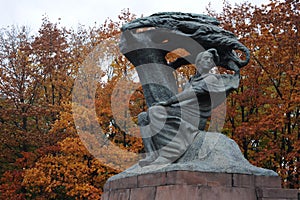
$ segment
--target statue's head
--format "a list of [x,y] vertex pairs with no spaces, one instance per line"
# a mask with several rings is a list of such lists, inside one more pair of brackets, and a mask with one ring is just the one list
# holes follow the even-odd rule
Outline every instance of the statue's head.
[[216,49],[212,48],[205,51],[201,52],[196,56],[195,63],[197,70],[200,74],[204,73],[208,73],[212,68],[216,66],[216,64],[214,64],[219,62],[219,56]]

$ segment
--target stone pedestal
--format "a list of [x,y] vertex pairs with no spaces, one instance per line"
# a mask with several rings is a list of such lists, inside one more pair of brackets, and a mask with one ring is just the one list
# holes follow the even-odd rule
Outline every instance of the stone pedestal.
[[281,188],[281,184],[280,177],[276,176],[261,176],[241,174],[229,173],[197,172],[195,171],[171,171],[167,172],[159,172],[155,173],[138,175],[109,181],[104,185],[104,193],[101,200],[184,200],[264,200],[299,200],[300,194],[300,190],[284,189]]

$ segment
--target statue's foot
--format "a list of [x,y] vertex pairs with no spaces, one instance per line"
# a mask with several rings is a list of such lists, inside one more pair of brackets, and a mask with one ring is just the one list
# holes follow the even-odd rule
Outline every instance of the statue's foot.
[[146,156],[146,158],[140,160],[138,164],[139,164],[139,166],[143,167],[149,165],[156,160],[158,156],[156,154],[152,153],[152,154]]

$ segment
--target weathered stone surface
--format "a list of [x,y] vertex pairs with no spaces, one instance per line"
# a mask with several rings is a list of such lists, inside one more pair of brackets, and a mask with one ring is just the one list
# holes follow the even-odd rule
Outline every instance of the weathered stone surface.
[[255,179],[253,175],[246,175],[242,174],[236,175],[238,174],[233,174],[232,181],[232,183],[233,187],[250,188],[254,186],[255,184]]
[[138,186],[141,187],[155,186],[160,185],[165,185],[167,177],[166,178],[166,173],[162,172],[163,173],[147,174],[142,176],[138,176]]
[[161,186],[157,187],[156,196],[155,195],[155,200],[171,200],[175,199],[186,200],[195,200],[199,199],[198,194],[198,190],[197,186],[183,185],[168,185],[166,186]]
[[199,184],[203,185],[207,185],[207,179],[202,173],[189,171],[170,171],[172,172],[167,172],[167,184],[170,185],[176,185],[180,184],[181,185],[185,184],[187,185],[191,185],[195,184],[195,185]]
[[[123,189],[121,190],[116,190],[110,191],[110,193],[108,197],[111,200],[128,200],[130,197],[130,189]],[[101,199],[105,200],[109,200],[104,198],[107,198],[107,196],[105,196]]]
[[141,188],[138,188],[131,190],[130,196],[130,200],[146,200],[155,199],[156,192],[156,188],[154,187],[145,187]]
[[138,180],[138,184],[134,185],[130,188],[124,189],[124,186],[129,179],[127,178],[110,181],[112,183],[106,185],[108,187],[102,196],[102,200],[171,200],[175,199],[184,200],[297,200],[300,194],[300,190],[284,189],[280,189],[280,177],[274,177],[238,174],[224,173],[211,173],[187,171],[174,171],[170,172],[166,172],[140,175],[135,178]]
[[205,173],[189,171],[172,171],[167,173],[167,184],[170,185],[197,185],[214,186],[218,186],[231,187],[232,185],[232,176],[231,174],[221,173]]
[[255,176],[254,181],[255,179],[255,184],[257,187],[268,188],[281,188],[281,179],[278,177],[273,176],[269,176],[265,177],[266,176]]
[[300,190],[290,189],[281,189],[275,188],[277,189],[271,188],[259,188],[261,189],[257,189],[257,195],[259,198],[280,199],[297,199],[299,191]]
[[[130,177],[126,177],[125,179],[121,180],[117,180],[110,183],[109,184],[109,188],[112,189],[124,189],[137,187],[137,178],[136,176],[132,176]],[[107,187],[104,187],[104,189],[107,189]]]
[[[108,180],[115,180],[121,178],[146,174],[158,172],[168,172],[182,170],[186,171],[207,172],[232,173],[253,175],[274,176],[279,176],[274,171],[261,168],[254,166],[247,161],[243,156],[237,144],[231,139],[220,133],[213,133],[200,131],[192,145],[187,151],[182,158],[181,158],[175,163],[170,164],[166,165],[150,165],[145,167],[141,167],[137,164],[128,169],[123,172],[112,177]],[[258,177],[255,181],[259,184],[264,185],[264,183]]]
[[255,189],[243,188],[238,188],[218,187],[212,187],[206,186],[208,187],[200,187],[199,190],[199,198],[197,199],[204,200],[256,200],[256,196],[254,190]]
[[106,192],[102,194],[101,199],[104,200],[109,200],[109,198],[110,192]]

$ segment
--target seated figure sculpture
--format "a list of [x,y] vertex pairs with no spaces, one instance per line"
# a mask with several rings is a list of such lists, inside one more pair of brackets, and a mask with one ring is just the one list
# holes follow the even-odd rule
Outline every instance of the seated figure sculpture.
[[[215,122],[211,111],[225,101],[227,95],[233,90],[238,88],[240,77],[239,70],[250,62],[250,52],[248,48],[238,41],[237,37],[231,32],[219,27],[220,23],[216,19],[206,15],[175,12],[163,12],[136,19],[123,25],[119,44],[120,50],[124,55],[135,67],[142,86],[145,99],[148,108],[147,112],[141,112],[138,116],[138,124],[140,128],[146,154],[145,158],[140,160],[138,164],[134,165],[118,175],[113,176],[110,180],[142,174],[163,171],[188,170],[206,172],[219,172],[277,176],[274,171],[260,168],[253,166],[245,159],[236,142],[221,133],[208,131],[204,131],[207,119],[211,116],[210,124]],[[197,72],[184,87],[183,91],[179,93],[174,74],[174,70],[189,64],[195,64]],[[210,73],[210,69],[215,65],[235,72],[232,74],[216,74]],[[169,62],[167,58],[169,53],[175,53],[182,48],[187,54],[183,55],[177,54],[178,58]]]
[[143,138],[147,157],[139,161],[139,166],[153,165],[157,165],[173,163],[183,155],[189,147],[200,130],[204,130],[206,125],[207,119],[211,114],[212,109],[216,107],[222,103],[230,92],[238,87],[240,78],[239,69],[233,61],[229,61],[229,66],[236,72],[233,74],[216,74],[210,73],[211,69],[219,62],[219,56],[216,49],[212,48],[198,54],[195,61],[197,72],[186,84],[182,92],[175,95],[167,100],[156,103],[149,108],[147,112],[148,123],[141,124],[141,134]]

